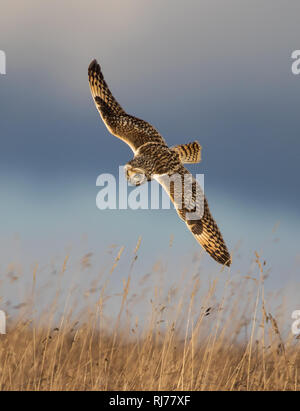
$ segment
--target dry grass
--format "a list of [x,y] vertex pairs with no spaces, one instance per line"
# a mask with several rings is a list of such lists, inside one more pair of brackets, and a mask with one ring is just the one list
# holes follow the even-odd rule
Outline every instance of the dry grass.
[[[40,315],[36,314],[36,292],[37,267],[34,271],[32,289],[25,308],[20,308],[18,317],[10,316],[6,335],[0,335],[0,390],[298,390],[300,361],[295,338],[290,335],[283,337],[275,316],[268,312],[264,292],[265,272],[257,255],[256,276],[237,276],[233,278],[230,272],[223,272],[209,283],[204,295],[200,295],[204,287],[201,281],[201,273],[188,273],[182,279],[182,283],[168,287],[162,293],[161,284],[155,284],[154,277],[160,266],[156,265],[151,274],[142,278],[139,291],[143,301],[138,303],[138,294],[131,294],[131,278],[139,246],[138,242],[129,272],[123,283],[122,291],[118,297],[118,314],[111,316],[107,314],[109,297],[107,293],[109,282],[122,256],[123,249],[119,249],[111,268],[99,281],[99,286],[94,282],[88,293],[98,296],[89,306],[85,306],[82,314],[75,310],[70,294],[64,297],[65,303],[63,312],[59,314],[59,298],[62,287],[61,282],[68,269],[67,257],[58,276],[58,287],[53,303]],[[83,269],[91,268],[88,254],[81,261]],[[141,318],[138,307],[142,305],[152,308]],[[152,283],[146,290],[141,288],[147,281]],[[163,277],[161,271],[157,278]]]

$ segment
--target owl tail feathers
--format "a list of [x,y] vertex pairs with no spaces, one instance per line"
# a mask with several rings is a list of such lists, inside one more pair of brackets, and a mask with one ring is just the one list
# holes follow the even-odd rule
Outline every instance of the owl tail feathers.
[[183,164],[186,163],[199,163],[201,160],[201,152],[202,148],[198,141],[193,142],[173,147],[174,152],[175,150],[179,155],[180,159]]

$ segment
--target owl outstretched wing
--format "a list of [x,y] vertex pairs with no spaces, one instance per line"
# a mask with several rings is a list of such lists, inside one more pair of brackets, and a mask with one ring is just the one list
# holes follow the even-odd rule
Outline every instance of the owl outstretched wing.
[[210,255],[214,260],[223,265],[231,266],[231,257],[229,253],[220,231],[210,212],[207,201],[199,184],[189,171],[182,165],[172,176],[164,175],[157,175],[154,177],[163,187],[169,196],[174,205],[179,216],[187,225],[189,229],[200,244]]
[[135,153],[140,146],[148,142],[155,142],[165,144],[164,140],[157,130],[150,124],[143,120],[127,114],[113,96],[106,83],[100,66],[95,59],[90,64],[88,70],[88,75],[91,92],[96,106],[105,125],[111,133],[128,144],[133,151]]

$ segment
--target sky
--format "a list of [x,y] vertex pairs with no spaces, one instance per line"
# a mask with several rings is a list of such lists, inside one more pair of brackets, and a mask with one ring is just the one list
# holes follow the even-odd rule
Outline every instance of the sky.
[[[173,262],[176,267],[181,258],[202,251],[173,210],[101,210],[96,209],[96,177],[102,173],[118,174],[118,169],[133,157],[131,149],[107,132],[94,106],[87,81],[87,68],[93,57],[98,60],[111,90],[126,111],[148,121],[158,129],[170,146],[196,140],[203,146],[202,163],[188,167],[194,173],[204,173],[206,193],[211,210],[234,257],[231,271],[244,274],[253,264],[255,251],[259,252],[271,271],[269,286],[280,287],[298,279],[300,254],[299,231],[300,195],[298,178],[300,157],[299,114],[300,76],[292,73],[292,52],[300,48],[299,1],[270,1],[162,0],[58,1],[44,2],[32,0],[21,2],[12,0],[3,3],[0,19],[0,49],[6,53],[6,75],[0,75],[1,148],[0,152],[1,224],[0,243],[1,270],[5,271],[13,261],[31,268],[38,261],[43,264],[70,251],[74,255],[91,251],[100,256],[110,244],[125,245],[131,254],[139,235],[143,237],[141,252],[146,265],[167,253],[170,236],[174,235]],[[203,263],[209,272],[220,269],[207,255],[203,255]]]

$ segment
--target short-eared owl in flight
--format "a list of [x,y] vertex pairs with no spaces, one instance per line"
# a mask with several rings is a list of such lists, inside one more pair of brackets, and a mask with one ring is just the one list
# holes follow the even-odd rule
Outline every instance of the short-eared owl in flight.
[[[218,262],[224,265],[230,266],[231,258],[218,227],[210,213],[207,201],[199,185],[188,170],[182,165],[186,163],[198,163],[201,159],[201,147],[198,142],[180,145],[169,148],[163,138],[155,128],[147,122],[126,113],[113,96],[105,81],[99,65],[95,59],[89,64],[88,75],[91,92],[96,106],[104,123],[111,133],[129,145],[134,154],[134,158],[125,165],[126,178],[134,185],[138,185],[153,178],[161,184],[171,199],[180,218],[184,220],[189,229],[204,249]],[[180,181],[178,185],[178,176]]]

